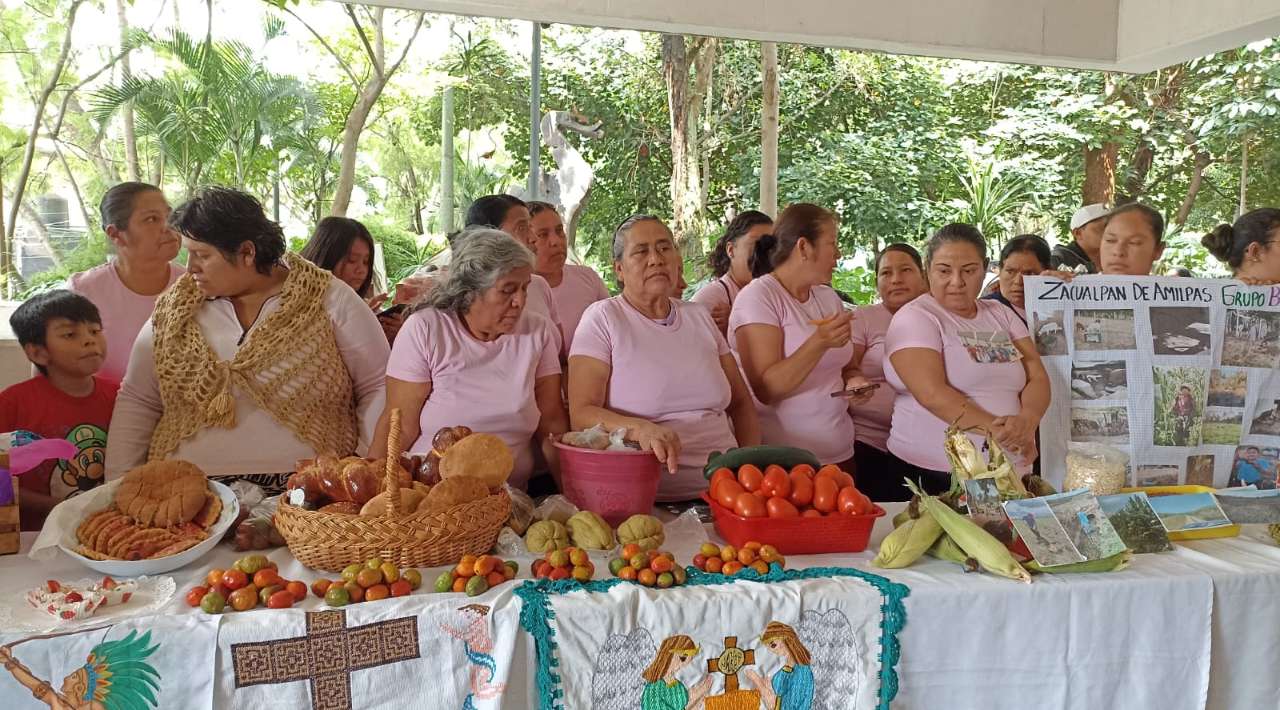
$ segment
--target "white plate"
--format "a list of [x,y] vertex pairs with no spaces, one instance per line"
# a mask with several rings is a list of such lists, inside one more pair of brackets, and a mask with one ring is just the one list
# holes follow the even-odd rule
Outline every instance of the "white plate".
[[[70,620],[61,620],[31,605],[22,594],[0,599],[0,627],[6,632],[42,632],[54,630],[67,630],[113,622],[157,611],[162,608],[173,598],[176,588],[173,578],[168,576],[144,577],[135,580],[139,586],[127,603],[101,606],[92,616]],[[69,586],[84,587],[102,580],[69,581]]]
[[[93,560],[74,552],[79,545],[74,533],[78,524],[64,528],[59,538],[58,547],[69,556],[89,568],[114,577],[134,577],[144,575],[155,575],[183,567],[197,560],[215,547],[239,514],[239,503],[234,493],[226,485],[210,480],[209,484],[222,501],[223,509],[219,518],[209,531],[209,537],[198,544],[178,554],[160,558],[134,561],[112,560]],[[108,507],[113,499],[115,487],[119,484],[119,479],[80,495],[77,499],[94,496],[82,501],[84,510],[94,512]]]

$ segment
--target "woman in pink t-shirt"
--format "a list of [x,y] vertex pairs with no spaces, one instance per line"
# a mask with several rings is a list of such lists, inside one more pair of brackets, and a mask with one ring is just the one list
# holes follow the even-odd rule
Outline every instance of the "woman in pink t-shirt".
[[914,247],[902,243],[887,245],[876,258],[876,288],[882,302],[856,309],[851,334],[855,360],[864,376],[878,386],[868,401],[851,407],[856,433],[855,459],[859,472],[858,487],[874,501],[897,501],[910,499],[910,491],[902,484],[904,463],[890,452],[887,445],[896,394],[884,378],[885,337],[894,314],[905,305],[927,291],[921,257]]
[[583,313],[592,303],[609,298],[609,293],[602,278],[592,269],[586,266],[567,264],[567,241],[563,220],[553,205],[545,202],[532,201],[527,203],[531,218],[531,248],[536,256],[535,272],[549,283],[564,330],[565,349],[569,350]]
[[[907,473],[913,480],[921,479],[927,491],[945,491],[950,485],[949,461],[944,450],[945,429],[951,421],[963,429],[986,428],[1014,458],[1019,473],[1028,473],[1037,455],[1034,433],[1050,401],[1048,377],[1024,324],[1012,310],[996,302],[977,299],[987,265],[986,241],[978,231],[970,225],[950,224],[938,231],[928,244],[928,293],[903,306],[894,316],[886,337],[886,379],[898,393],[888,443],[889,450],[912,467]],[[971,434],[977,446],[982,444],[982,436]]]
[[567,419],[561,396],[561,373],[557,345],[550,322],[537,314],[523,313],[535,258],[528,249],[500,231],[483,228],[466,230],[457,241],[449,272],[405,321],[387,365],[386,408],[378,424],[370,454],[376,458],[385,451],[389,411],[395,407],[401,410],[402,439],[413,453],[430,451],[432,438],[441,427],[461,425],[502,437],[517,459],[509,484],[523,489],[534,468],[533,442],[537,441],[554,475],[558,471],[554,448],[549,445],[549,436],[567,432]]
[[838,464],[847,471],[853,471],[855,427],[847,406],[870,398],[869,390],[851,398],[833,394],[870,385],[857,368],[850,339],[852,314],[844,309],[843,302],[829,285],[839,257],[835,216],[817,205],[801,203],[789,206],[778,218],[772,233],[757,240],[751,262],[755,279],[738,294],[730,316],[729,332],[747,380],[757,399],[763,443],[799,447],[811,451],[823,464]]
[[657,498],[663,501],[684,501],[696,498],[707,486],[702,471],[711,452],[760,443],[756,414],[733,357],[706,309],[670,297],[681,260],[670,230],[657,218],[639,214],[625,221],[615,234],[613,244],[614,267],[623,289],[619,296],[592,304],[584,314],[569,357],[568,398],[572,425],[576,430],[600,424],[611,430],[625,427],[630,438],[655,454],[673,476],[662,477]]
[[714,278],[695,293],[690,300],[708,307],[715,323],[722,333],[726,333],[732,305],[740,290],[752,280],[749,260],[758,239],[772,230],[773,220],[763,212],[748,210],[736,215],[717,242],[708,260]]
[[68,289],[89,299],[99,310],[107,343],[106,358],[97,376],[116,384],[123,380],[134,342],[142,328],[151,317],[157,298],[186,271],[172,261],[179,252],[180,240],[168,225],[171,208],[160,188],[145,183],[126,182],[115,185],[104,194],[99,206],[101,222],[108,238],[115,250],[115,256],[105,264],[71,275],[66,283]]

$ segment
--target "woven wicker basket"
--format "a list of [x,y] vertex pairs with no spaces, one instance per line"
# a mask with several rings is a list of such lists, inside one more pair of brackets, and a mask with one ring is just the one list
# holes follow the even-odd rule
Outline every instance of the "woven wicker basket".
[[510,512],[510,499],[504,488],[498,493],[436,513],[398,514],[399,483],[396,471],[401,451],[399,410],[391,410],[385,488],[390,494],[386,513],[380,516],[368,516],[318,512],[290,505],[282,498],[275,515],[275,524],[295,558],[307,567],[336,572],[352,564],[362,564],[370,558],[379,557],[402,568],[431,567],[456,563],[462,556],[483,554],[492,548]]

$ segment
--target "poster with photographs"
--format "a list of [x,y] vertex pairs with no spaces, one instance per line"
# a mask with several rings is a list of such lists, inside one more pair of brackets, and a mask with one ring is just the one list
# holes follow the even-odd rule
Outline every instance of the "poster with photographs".
[[1280,286],[1249,286],[1236,281],[1159,277],[1080,276],[1067,283],[1056,278],[1032,277],[1025,279],[1028,319],[1037,350],[1050,377],[1052,402],[1041,423],[1041,469],[1048,482],[1060,487],[1066,475],[1066,454],[1072,441],[1115,448],[1130,460],[1129,486],[1193,485],[1217,488],[1253,485],[1265,490],[1276,489],[1280,459]]
[[1126,546],[1105,514],[1098,500],[1086,489],[1042,497],[1003,502],[1006,514],[1036,560],[1045,567],[1106,558],[1125,550]]

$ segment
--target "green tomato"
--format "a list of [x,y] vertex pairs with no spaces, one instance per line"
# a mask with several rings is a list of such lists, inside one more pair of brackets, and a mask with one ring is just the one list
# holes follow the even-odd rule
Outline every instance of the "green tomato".
[[435,591],[440,593],[452,591],[452,589],[455,577],[453,571],[444,571],[436,579],[434,585]]
[[200,604],[201,608],[205,613],[212,614],[218,614],[222,613],[226,605],[226,599],[219,592],[210,591],[204,595]]
[[350,596],[348,591],[343,585],[333,584],[326,592],[325,599],[326,604],[331,607],[341,607],[350,604]]

